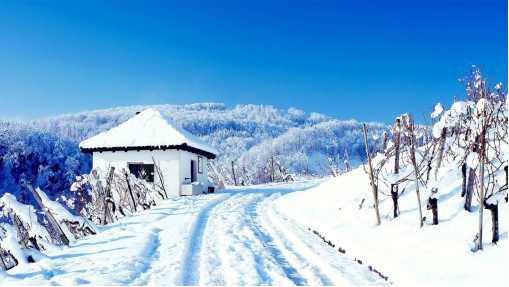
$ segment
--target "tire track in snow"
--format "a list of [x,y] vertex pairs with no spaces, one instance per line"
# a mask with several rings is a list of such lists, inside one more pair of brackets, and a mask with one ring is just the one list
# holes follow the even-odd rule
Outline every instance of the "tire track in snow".
[[280,197],[280,193],[278,193],[266,198],[257,205],[252,207],[252,214],[254,214],[260,230],[260,234],[268,244],[270,249],[280,262],[277,262],[281,265],[287,274],[288,278],[292,280],[297,285],[310,285],[314,286],[325,285],[334,285],[328,277],[320,272],[319,268],[310,263],[309,261],[295,250],[292,243],[286,239],[285,235],[278,232],[277,227],[270,222],[276,218],[269,218],[268,213],[269,205],[272,205],[274,200]]
[[188,236],[186,240],[187,242],[181,265],[181,276],[179,285],[186,286],[195,286],[199,285],[201,252],[202,250],[204,232],[212,209],[222,202],[231,197],[231,194],[225,194],[203,206],[196,216],[196,218],[191,228]]
[[313,234],[305,227],[292,220],[279,211],[273,202],[278,196],[273,197],[266,207],[265,212],[261,212],[265,218],[265,223],[273,226],[272,230],[289,246],[291,246],[297,256],[313,265],[313,269],[323,275],[329,282],[323,282],[327,285],[390,285],[390,283],[382,279],[377,275],[367,269],[366,266],[358,264],[350,258],[341,254]]

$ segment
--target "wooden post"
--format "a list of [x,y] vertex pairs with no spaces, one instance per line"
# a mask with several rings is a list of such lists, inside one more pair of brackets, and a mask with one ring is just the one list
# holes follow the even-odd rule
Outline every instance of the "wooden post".
[[220,187],[224,190],[225,188],[225,186],[214,167],[213,168],[212,163],[207,161],[207,165],[209,169],[212,173],[216,179]]
[[108,218],[109,210],[109,202],[111,202],[111,198],[112,198],[110,190],[114,171],[115,169],[115,167],[111,167],[108,176],[107,181],[107,185],[106,189],[104,193],[105,194],[104,203],[104,207],[103,216],[102,225],[106,225],[107,224],[106,219]]
[[134,195],[130,186],[129,178],[128,174],[124,169],[124,173],[125,175],[126,181],[128,188],[128,196],[130,200],[131,207],[131,211],[134,212],[136,212],[137,211],[136,206],[136,202],[134,199]]
[[414,170],[414,177],[416,192],[418,202],[419,218],[419,223],[421,229],[423,225],[423,223],[420,196],[419,192],[418,171],[415,156],[414,138],[413,133],[413,122],[410,118],[409,122],[411,122],[409,137],[410,143],[411,160]]
[[439,167],[440,169],[442,159],[443,157],[443,153],[445,145],[446,137],[446,128],[443,128],[441,136],[440,149],[439,147],[437,161],[435,171],[435,182],[437,179],[437,175]]
[[467,166],[465,162],[462,165],[462,170],[461,168],[462,176],[462,186],[461,197],[464,197],[466,193],[466,181],[467,175],[466,177]]
[[274,160],[272,155],[270,159],[271,165],[271,180],[274,184],[275,181],[274,172]]
[[367,136],[366,127],[364,123],[363,124],[364,133],[366,149],[370,173],[370,177],[372,190],[374,199],[377,224],[378,225],[380,225],[380,219],[378,207],[377,191],[375,186],[371,161],[368,143]]
[[284,175],[280,165],[278,164],[277,164],[279,172],[282,182],[287,182],[287,181]]
[[235,187],[236,186],[237,186],[236,176],[235,174],[234,165],[234,161],[231,161],[231,165],[232,173]]
[[14,227],[16,231],[23,249],[28,249],[27,242],[28,239],[26,238],[25,237],[26,230],[17,216],[12,210],[10,210],[8,211],[13,223]]
[[3,253],[0,248],[0,266],[3,271],[7,271],[8,269],[4,261],[3,257],[1,253]]
[[61,240],[63,245],[69,245],[70,241],[69,240],[63,231],[61,226],[60,225],[53,216],[51,212],[44,205],[42,201],[42,200],[37,192],[32,186],[30,182],[28,182],[27,185],[28,188],[36,200],[43,211],[46,215],[51,225]]

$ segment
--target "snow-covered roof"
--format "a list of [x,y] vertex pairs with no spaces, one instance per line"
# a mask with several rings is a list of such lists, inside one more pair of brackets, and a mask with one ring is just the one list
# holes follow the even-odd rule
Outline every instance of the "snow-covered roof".
[[195,136],[189,133],[166,116],[151,108],[149,108],[116,127],[81,142],[79,146],[82,151],[88,153],[95,151],[114,150],[120,150],[125,149],[129,150],[144,149],[168,149],[175,148],[193,151],[199,153],[199,151],[205,152],[205,155],[213,158],[218,153],[217,149]]

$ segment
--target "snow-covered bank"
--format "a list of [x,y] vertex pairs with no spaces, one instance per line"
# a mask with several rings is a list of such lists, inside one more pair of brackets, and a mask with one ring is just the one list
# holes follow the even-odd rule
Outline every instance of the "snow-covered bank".
[[[397,285],[508,285],[508,204],[504,202],[499,204],[499,228],[500,240],[495,246],[491,242],[491,222],[489,211],[484,214],[485,225],[483,234],[484,242],[484,251],[471,252],[478,227],[478,203],[474,200],[470,214],[463,209],[464,199],[461,195],[461,173],[449,174],[438,199],[439,225],[432,226],[432,212],[425,209],[430,190],[421,187],[421,196],[423,215],[427,217],[424,227],[420,229],[417,208],[417,200],[413,184],[409,184],[399,199],[400,214],[396,219],[392,218],[392,198],[379,195],[380,216],[382,223],[377,228],[372,196],[368,174],[360,168],[323,183],[318,187],[285,195],[275,202],[281,209],[296,221],[317,231],[327,239],[346,250],[346,256],[363,260],[364,265],[370,265],[389,277],[390,281]],[[364,204],[358,209],[364,197]]]
[[182,262],[185,251],[189,249],[187,238],[199,212],[211,202],[219,200],[225,195],[217,194],[210,194],[198,197],[187,197],[174,200],[165,200],[157,207],[147,211],[137,213],[121,220],[117,223],[103,228],[101,233],[81,239],[75,245],[64,247],[60,251],[48,253],[46,258],[35,263],[20,265],[6,272],[0,271],[0,285],[79,285],[83,284],[104,285],[177,285],[180,279]]

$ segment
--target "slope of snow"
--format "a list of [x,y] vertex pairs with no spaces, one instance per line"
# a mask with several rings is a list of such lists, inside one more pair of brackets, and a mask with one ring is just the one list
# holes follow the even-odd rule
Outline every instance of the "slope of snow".
[[[491,243],[491,217],[489,211],[484,212],[483,251],[472,252],[474,241],[478,228],[478,203],[474,200],[470,213],[463,209],[464,199],[461,195],[461,173],[451,172],[445,176],[439,191],[438,200],[439,225],[432,225],[432,212],[426,209],[427,200],[430,195],[430,184],[428,188],[420,187],[423,214],[426,218],[425,225],[420,230],[415,187],[411,184],[407,185],[403,194],[399,199],[399,207],[401,212],[397,218],[393,219],[393,203],[390,197],[379,194],[379,207],[382,224],[377,227],[372,193],[368,174],[360,168],[311,189],[286,195],[275,201],[276,205],[293,219],[318,232],[328,240],[346,250],[346,255],[353,259],[361,259],[365,265],[369,265],[386,275],[397,285],[508,285],[508,204],[501,200],[499,206],[499,227],[500,241],[495,245]],[[359,207],[364,197],[362,208]]]
[[83,149],[123,147],[140,147],[149,146],[153,147],[170,146],[185,144],[192,147],[215,154],[218,154],[217,149],[208,144],[185,130],[174,122],[168,117],[153,109],[149,108],[140,113],[118,126],[100,134],[81,142],[79,147]]

